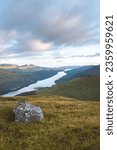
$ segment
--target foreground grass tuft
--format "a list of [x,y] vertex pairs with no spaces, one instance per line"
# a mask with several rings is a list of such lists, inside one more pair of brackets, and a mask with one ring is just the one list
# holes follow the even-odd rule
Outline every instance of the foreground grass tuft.
[[0,150],[99,150],[99,102],[87,102],[75,100],[76,99],[67,98],[59,96],[47,96],[43,97],[27,97],[27,100],[31,103],[37,105],[39,105],[42,109],[44,113],[45,118],[43,122],[35,122],[27,124],[25,123],[16,124],[14,121],[14,115],[12,112],[13,108],[16,104],[15,100],[17,100],[17,98],[11,99],[11,102],[9,99],[5,100],[5,98],[0,98]]

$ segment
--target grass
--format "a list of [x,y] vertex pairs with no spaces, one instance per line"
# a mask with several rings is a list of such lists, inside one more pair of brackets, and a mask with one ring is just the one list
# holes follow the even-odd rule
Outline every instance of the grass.
[[35,105],[39,105],[42,109],[44,113],[45,118],[43,122],[33,122],[28,124],[26,123],[22,123],[18,124],[14,122],[14,115],[12,111],[16,104],[17,97],[11,98],[0,98],[0,150],[99,150],[99,102],[84,101],[80,101],[75,99],[59,96],[45,96],[41,97],[35,96],[31,96],[29,97],[25,97],[27,101]]
[[43,90],[39,90],[37,94],[39,95],[37,96],[50,95],[57,95],[69,97],[77,99],[84,100],[99,101],[100,99],[100,77],[83,77],[85,78],[80,78],[69,81],[66,82],[62,84],[58,84],[53,87],[48,88]]

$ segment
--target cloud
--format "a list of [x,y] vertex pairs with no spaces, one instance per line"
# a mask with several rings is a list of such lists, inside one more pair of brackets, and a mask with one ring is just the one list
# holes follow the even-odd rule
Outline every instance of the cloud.
[[[92,45],[99,44],[99,0],[55,0],[57,1],[49,0],[18,0],[20,1],[14,0],[0,0],[0,52],[3,57],[11,55],[12,56],[22,57],[25,56],[34,55],[34,56],[38,54],[40,56],[42,53],[42,51],[58,51],[62,48],[67,50],[66,47],[79,47],[83,45]],[[60,57],[54,55],[61,55],[57,52],[50,57]]]
[[[22,32],[31,33],[33,38],[38,38],[42,41],[51,42],[58,45],[64,44],[69,45],[75,45],[82,44],[90,40],[98,40],[97,36],[99,21],[99,0],[91,0],[87,1],[83,0],[72,0],[74,1],[68,0],[59,0],[55,1],[51,0],[43,0],[45,1],[39,0],[19,0],[21,1],[13,0],[0,0],[0,7],[1,11],[0,16],[0,26],[1,30],[10,31],[14,30],[19,34]],[[94,29],[97,28],[97,31]]]
[[34,40],[30,41],[29,45],[27,46],[29,46],[31,50],[35,51],[42,50],[47,50],[51,49],[52,45],[48,43],[41,42],[40,40]]
[[99,57],[100,55],[100,53],[94,53],[96,54],[84,55],[77,55],[71,57]]

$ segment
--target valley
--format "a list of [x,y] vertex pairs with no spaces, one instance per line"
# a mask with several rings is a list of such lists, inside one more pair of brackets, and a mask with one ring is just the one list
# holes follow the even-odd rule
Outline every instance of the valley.
[[[70,68],[70,70],[63,71],[67,68],[54,68],[52,69],[44,68],[40,70],[33,66],[23,66],[19,68],[14,68],[10,66],[10,70],[6,65],[4,69],[3,65],[0,69],[0,87],[1,93],[9,92],[17,90],[23,88],[28,85],[30,87],[34,82],[38,81],[37,91],[26,92],[21,94],[22,96],[19,95],[11,97],[0,97],[0,150],[15,150],[17,146],[17,150],[35,150],[39,148],[41,150],[51,149],[56,150],[92,150],[99,150],[100,144],[100,108],[100,71],[99,66],[84,66],[76,68]],[[16,101],[20,99],[22,97],[28,102],[36,106],[40,106],[44,114],[44,121],[40,122],[20,123],[19,124],[15,123],[15,117],[13,113],[13,109],[16,105]],[[54,78],[54,86],[52,83],[50,87],[45,87],[43,82],[40,85],[40,82],[45,80],[51,79],[57,75],[60,71],[66,73],[60,78]],[[50,84],[50,80],[48,82]],[[47,85],[47,81],[45,85]]]
[[73,67],[66,69],[64,68],[65,70],[62,76],[58,77],[57,76],[58,73],[63,70],[63,66],[62,68],[53,68],[53,69],[34,66],[30,65],[31,66],[21,66],[18,68],[17,66],[17,69],[10,66],[9,70],[7,65],[4,70],[2,65],[2,69],[0,69],[1,72],[0,77],[1,75],[0,82],[0,95],[5,94],[6,96],[19,95],[19,94],[23,95],[27,95],[37,90],[36,94],[40,96],[47,95],[56,95],[65,96],[78,99],[87,100],[96,100],[96,101],[100,99],[100,67],[99,65],[95,66],[89,66]]
[[18,90],[24,87],[34,83],[38,81],[38,80],[42,80],[53,76],[57,74],[58,72],[58,70],[54,70],[49,68],[45,68],[33,66],[27,66],[26,68],[26,65],[24,70],[24,66],[20,67],[14,67],[14,68],[10,66],[9,65],[4,67],[2,64],[2,67],[0,69],[0,95],[1,95],[5,94],[9,92]]

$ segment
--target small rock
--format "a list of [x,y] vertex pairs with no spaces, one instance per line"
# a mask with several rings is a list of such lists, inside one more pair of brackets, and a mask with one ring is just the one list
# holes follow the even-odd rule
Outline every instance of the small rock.
[[43,113],[40,107],[39,106],[35,106],[26,102],[24,99],[21,99],[17,101],[17,106],[14,110],[13,108],[13,112],[15,113],[15,122],[27,122],[38,121],[42,121],[44,118]]

